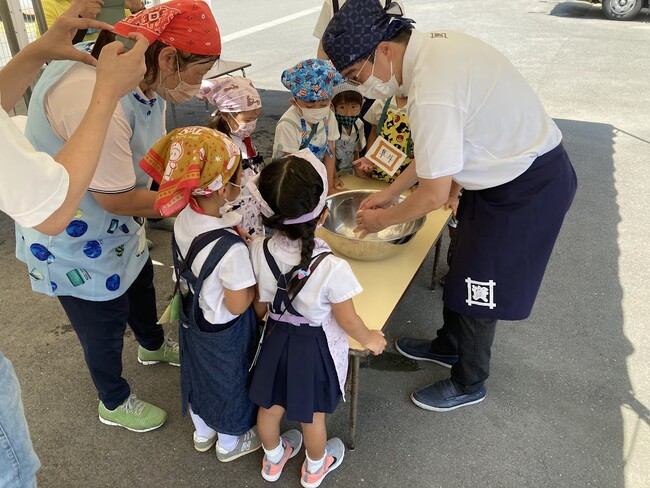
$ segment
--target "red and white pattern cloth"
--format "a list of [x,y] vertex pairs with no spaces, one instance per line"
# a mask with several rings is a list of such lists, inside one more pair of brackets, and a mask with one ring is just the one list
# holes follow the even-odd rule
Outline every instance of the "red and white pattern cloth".
[[176,0],[143,10],[117,23],[113,29],[116,34],[126,37],[133,32],[138,32],[145,36],[150,43],[158,40],[179,50],[193,54],[212,56],[217,56],[221,54],[221,41],[219,29],[208,4],[201,0]]

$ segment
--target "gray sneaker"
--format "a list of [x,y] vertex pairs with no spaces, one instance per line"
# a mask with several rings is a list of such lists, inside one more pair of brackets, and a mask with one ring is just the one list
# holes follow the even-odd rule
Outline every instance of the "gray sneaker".
[[257,428],[255,425],[247,432],[239,436],[238,441],[235,448],[230,451],[226,451],[219,446],[218,441],[216,445],[216,451],[217,459],[222,462],[229,462],[259,449],[262,445],[257,432]]
[[325,452],[325,461],[320,470],[315,473],[311,473],[306,469],[307,465],[307,459],[303,463],[301,473],[301,485],[305,488],[314,488],[318,487],[326,476],[340,465],[344,457],[345,451],[345,447],[341,439],[335,437],[327,441]]
[[211,449],[214,444],[216,443],[217,439],[217,433],[215,432],[209,437],[203,437],[198,435],[195,430],[193,434],[193,439],[194,447],[197,451],[201,452],[205,452]]

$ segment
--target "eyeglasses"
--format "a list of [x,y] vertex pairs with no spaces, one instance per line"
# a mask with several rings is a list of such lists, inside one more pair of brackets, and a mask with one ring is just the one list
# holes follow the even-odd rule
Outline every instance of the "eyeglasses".
[[363,69],[370,59],[372,57],[373,53],[371,52],[354,76],[350,77],[347,78],[347,81],[351,84],[355,86],[359,86],[363,83],[357,79]]

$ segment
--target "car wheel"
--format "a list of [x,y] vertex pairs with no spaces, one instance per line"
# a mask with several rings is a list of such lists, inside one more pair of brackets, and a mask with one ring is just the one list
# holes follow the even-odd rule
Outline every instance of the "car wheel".
[[625,21],[633,19],[640,11],[644,0],[602,0],[602,9],[604,14],[608,19]]

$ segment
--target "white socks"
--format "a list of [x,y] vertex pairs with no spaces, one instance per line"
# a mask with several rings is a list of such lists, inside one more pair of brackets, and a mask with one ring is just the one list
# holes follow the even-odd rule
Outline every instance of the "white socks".
[[236,446],[240,437],[226,434],[218,433],[218,446],[224,453],[232,451]]
[[278,464],[284,455],[284,448],[283,443],[281,438],[278,446],[270,450],[264,449],[265,455],[266,453],[267,460],[274,464]]
[[306,453],[307,467],[307,471],[313,474],[318,472],[321,469],[325,462],[326,458],[326,453],[321,459],[317,460],[312,460],[309,456],[307,452]]
[[206,424],[201,417],[194,413],[190,404],[190,415],[196,431],[196,434],[200,437],[205,439],[209,439],[211,437],[215,435],[215,431]]

